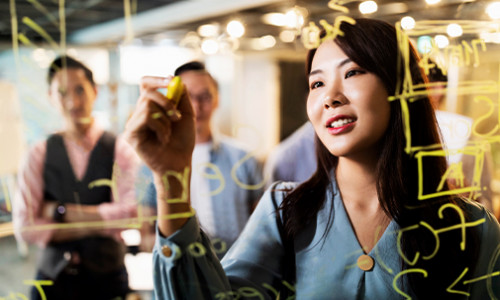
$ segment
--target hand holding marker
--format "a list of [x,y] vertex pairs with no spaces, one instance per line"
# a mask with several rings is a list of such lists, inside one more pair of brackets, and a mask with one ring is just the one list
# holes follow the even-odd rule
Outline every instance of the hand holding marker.
[[[169,83],[166,88],[166,92],[165,96],[171,101],[173,101],[173,105],[175,109],[176,109],[180,100],[181,96],[183,92],[183,84],[181,79],[178,75],[172,78],[172,79]],[[177,112],[175,110],[170,110],[166,112],[169,117],[171,117]],[[155,113],[151,116],[155,119],[161,118],[161,113]],[[165,88],[161,88],[157,90],[163,93],[165,90]],[[178,111],[177,114],[179,114]]]

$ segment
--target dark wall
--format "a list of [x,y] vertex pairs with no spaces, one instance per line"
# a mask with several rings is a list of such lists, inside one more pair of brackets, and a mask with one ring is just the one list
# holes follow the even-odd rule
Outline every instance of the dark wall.
[[307,121],[306,102],[308,91],[308,81],[305,72],[305,66],[304,62],[297,62],[279,61],[280,74],[280,140],[282,140],[291,134],[299,127]]

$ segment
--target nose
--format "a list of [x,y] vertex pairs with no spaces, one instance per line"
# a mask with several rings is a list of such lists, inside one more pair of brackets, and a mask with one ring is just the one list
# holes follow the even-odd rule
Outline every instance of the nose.
[[333,98],[327,95],[323,101],[323,104],[325,109],[337,107],[342,105],[346,102],[340,97],[337,97]]
[[82,99],[77,95],[76,95],[73,93],[67,93],[64,98],[64,102],[67,109],[75,109],[80,107],[82,103]]

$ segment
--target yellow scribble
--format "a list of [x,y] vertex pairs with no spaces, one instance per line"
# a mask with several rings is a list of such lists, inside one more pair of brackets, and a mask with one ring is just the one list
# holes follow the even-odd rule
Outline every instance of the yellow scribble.
[[183,173],[178,172],[170,170],[167,170],[163,176],[162,175],[162,180],[165,188],[167,191],[170,190],[170,185],[168,179],[168,177],[172,177],[178,180],[182,187],[182,191],[181,196],[180,198],[176,198],[166,199],[167,204],[168,203],[188,203],[189,181],[190,175],[189,177],[190,168],[186,166]]
[[125,43],[128,43],[132,41],[134,36],[133,31],[133,29],[131,19],[131,9],[130,0],[123,0],[124,6],[124,10],[125,30]]
[[6,206],[7,212],[11,212],[12,209],[11,205],[10,194],[6,181],[0,178],[0,182],[2,187],[2,192],[5,199]]
[[58,11],[59,17],[60,40],[60,46],[61,52],[65,53],[66,51],[66,32],[65,11],[65,0],[59,0],[59,7]]
[[16,65],[16,70],[19,70],[20,65],[19,64],[19,53],[18,32],[18,27],[17,14],[16,9],[15,0],[10,0],[9,3],[10,16],[11,24],[12,44]]
[[26,25],[32,29],[45,39],[54,49],[58,49],[59,47],[57,44],[48,33],[35,22],[31,19],[26,16],[22,18],[22,22]]
[[437,192],[440,192],[443,188],[448,179],[455,179],[456,182],[458,182],[458,186],[463,188],[464,186],[464,179],[465,177],[463,171],[463,165],[462,161],[457,163],[453,163],[449,165],[446,171],[442,177],[437,189]]
[[18,35],[18,39],[23,45],[31,47],[35,47],[36,46],[31,43],[31,42],[23,33],[19,33]]
[[421,273],[426,278],[428,275],[427,271],[423,269],[415,268],[417,269],[410,269],[404,270],[399,273],[394,277],[393,282],[392,284],[395,291],[399,294],[405,297],[405,299],[410,299],[412,298],[401,290],[399,288],[397,285],[397,282],[400,277],[406,274],[413,273]]
[[53,285],[53,281],[49,280],[26,280],[22,282],[26,285],[33,286],[35,286],[42,300],[47,300],[47,298],[44,291],[43,290],[42,286],[49,286]]
[[[449,195],[456,195],[464,193],[481,192],[480,177],[483,165],[484,149],[483,147],[478,147],[468,146],[461,149],[455,149],[451,150],[447,149],[443,150],[434,150],[428,151],[424,150],[420,150],[415,156],[418,166],[418,200],[425,200],[437,197]],[[475,170],[473,180],[470,186],[458,188],[451,190],[439,191],[441,184],[437,187],[436,192],[431,192],[425,195],[423,189],[424,185],[423,162],[423,158],[428,157],[445,157],[451,154],[456,154],[461,153],[464,155],[472,155],[476,157]],[[448,171],[443,175],[448,177]]]
[[36,0],[25,0],[28,2],[33,5],[36,9],[45,15],[54,26],[59,26],[58,22],[57,21],[54,17],[45,7],[45,6]]
[[247,153],[245,156],[234,164],[231,170],[231,176],[235,183],[239,186],[244,189],[252,190],[256,190],[261,189],[264,185],[265,183],[263,179],[260,183],[253,184],[249,184],[241,182],[237,176],[237,172],[238,168],[242,165],[248,160],[254,157],[252,153]]
[[195,243],[191,243],[188,247],[188,251],[191,256],[195,257],[195,258],[204,256],[205,255],[207,251],[203,244],[202,244],[198,242],[193,242]]
[[[209,196],[214,196],[222,192],[226,186],[226,182],[223,175],[217,165],[214,164],[209,162],[204,163],[200,164],[197,167],[198,172],[200,172],[204,178],[211,180],[219,180],[220,183],[218,187],[214,190],[209,192]],[[206,172],[206,168],[213,170],[214,174]]]
[[342,2],[338,0],[330,0],[328,4],[328,7],[333,10],[336,10],[342,12],[346,14],[349,13],[349,9],[346,7],[341,5],[339,2]]

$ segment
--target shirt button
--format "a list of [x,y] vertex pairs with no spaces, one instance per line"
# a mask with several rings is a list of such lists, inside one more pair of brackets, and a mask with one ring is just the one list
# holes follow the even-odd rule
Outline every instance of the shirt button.
[[360,256],[357,261],[357,264],[360,269],[364,271],[371,271],[374,265],[374,260],[368,255],[364,254]]
[[162,252],[165,257],[170,257],[172,254],[172,250],[168,245],[167,247],[166,245],[162,247]]

